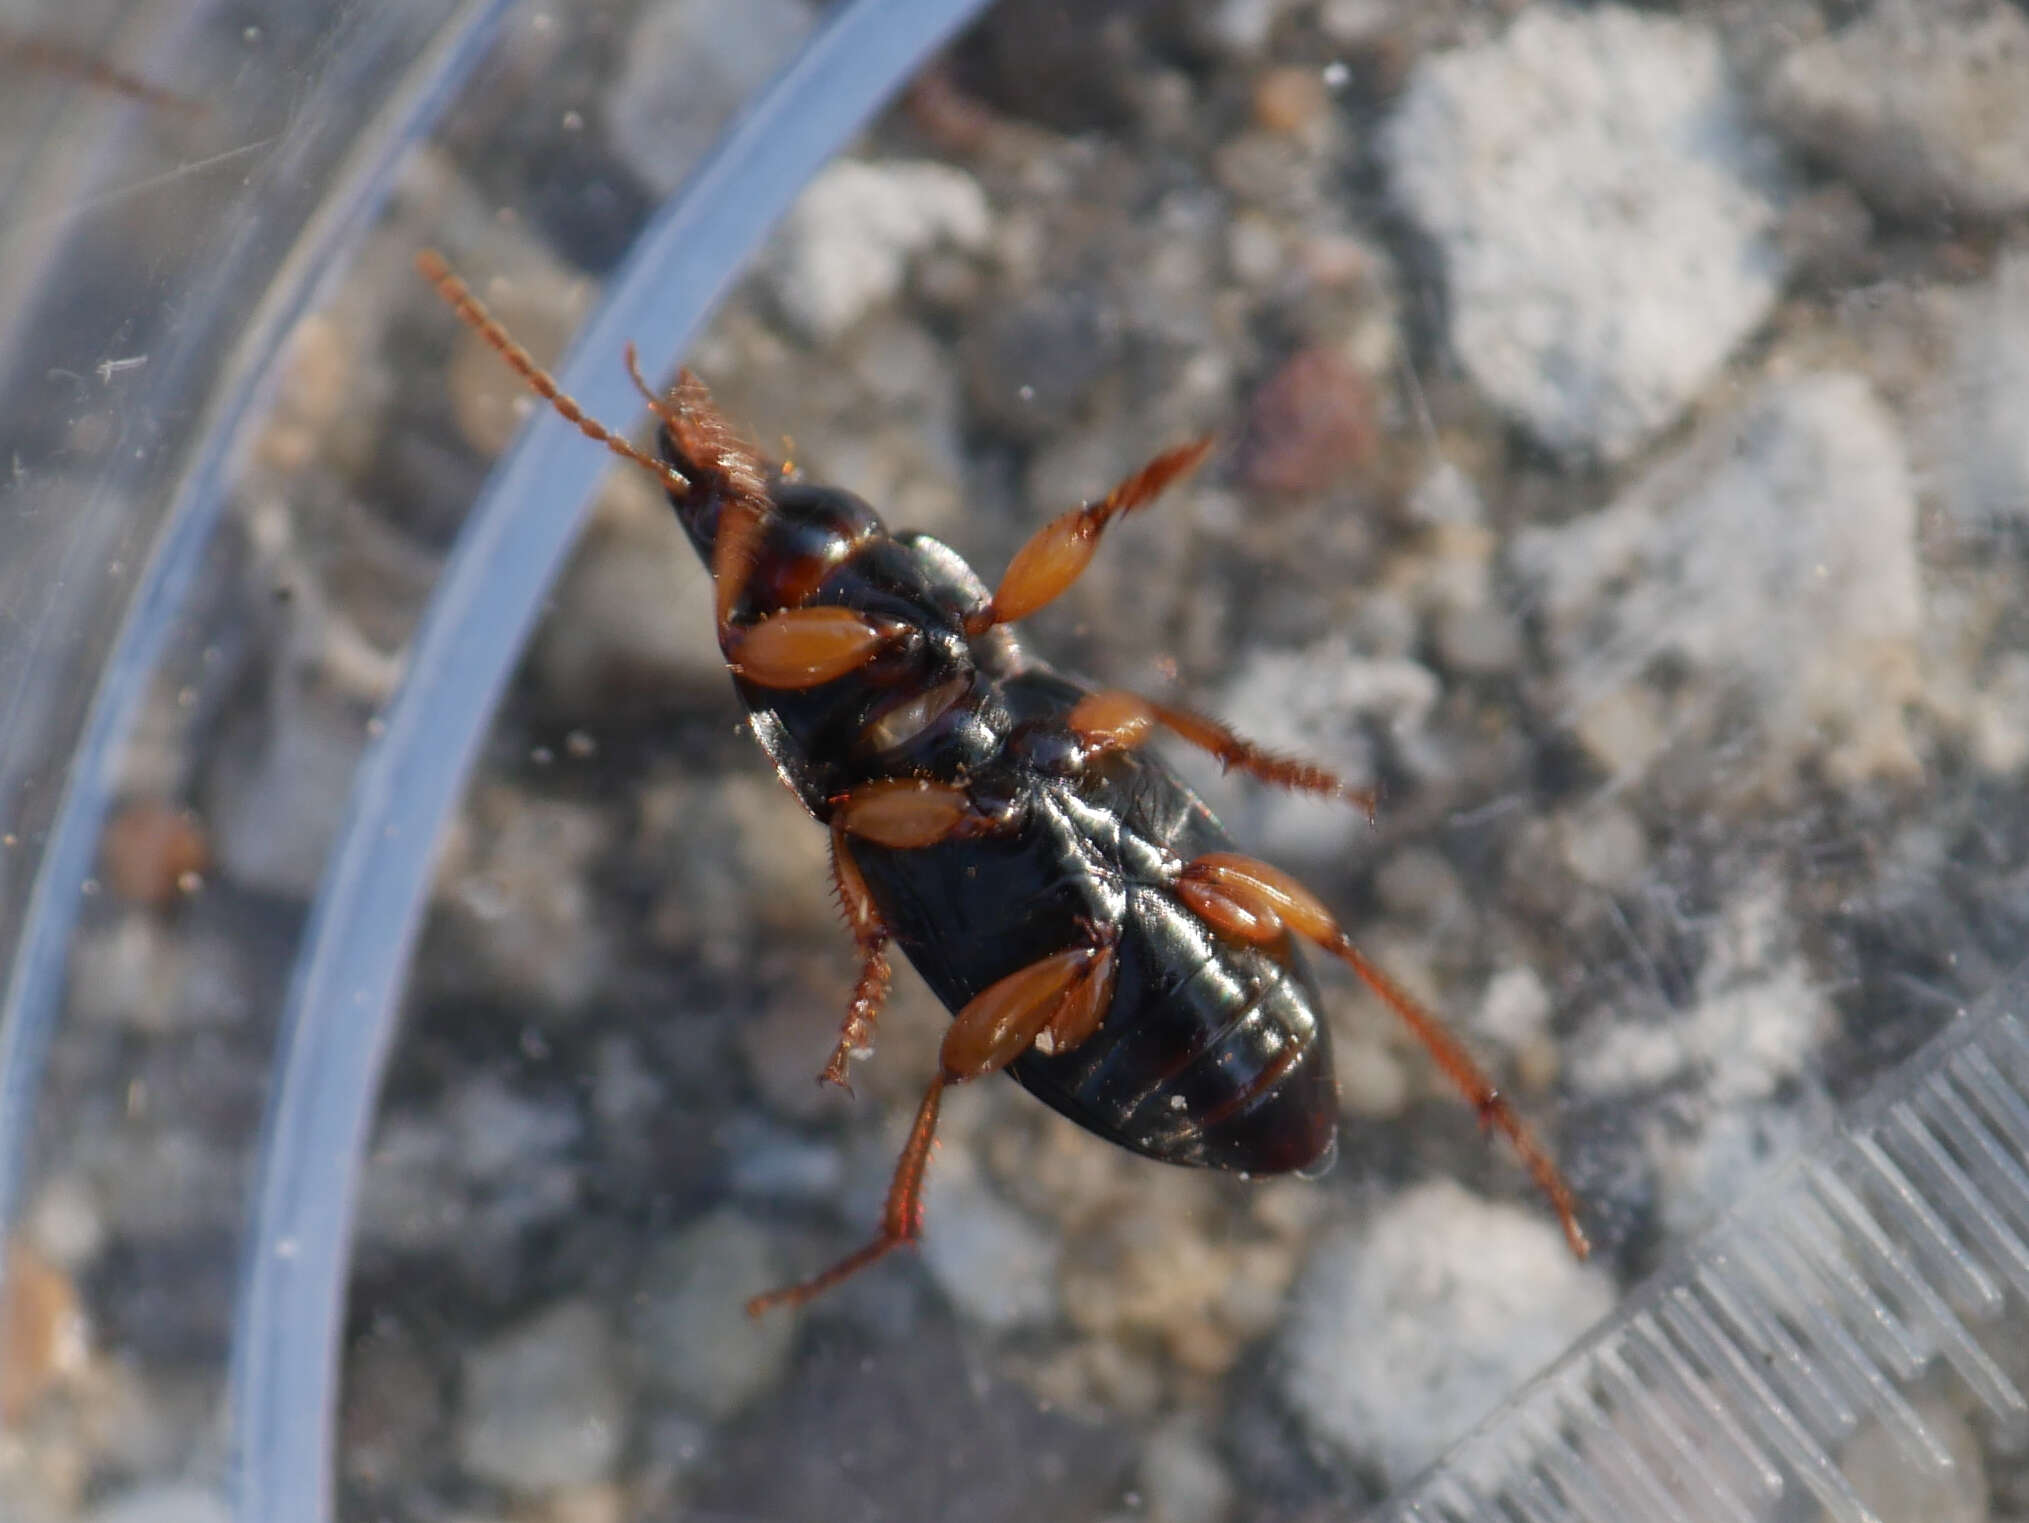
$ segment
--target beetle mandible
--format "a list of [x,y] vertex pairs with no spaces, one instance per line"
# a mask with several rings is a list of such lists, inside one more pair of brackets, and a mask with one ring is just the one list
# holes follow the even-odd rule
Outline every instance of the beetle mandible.
[[583,414],[433,251],[417,267],[535,392],[589,437],[656,475],[713,579],[718,641],[755,736],[787,786],[830,833],[832,873],[861,967],[824,1080],[846,1087],[851,1063],[870,1052],[897,944],[954,1016],[894,1174],[877,1236],[827,1270],[748,1301],[750,1314],[806,1301],[922,1234],[924,1176],[945,1088],[1002,1070],[1067,1118],[1126,1148],[1166,1162],[1266,1174],[1317,1169],[1335,1149],[1337,1090],[1319,994],[1295,944],[1306,941],[1343,961],[1414,1034],[1487,1125],[1504,1133],[1555,1210],[1574,1254],[1588,1253],[1571,1192],[1550,1158],[1454,1034],[1362,954],[1321,901],[1287,873],[1236,852],[1216,818],[1146,743],[1163,731],[1270,785],[1374,805],[1323,767],[1263,750],[1213,719],[1120,690],[1090,690],[1027,655],[1007,627],[1059,597],[1083,572],[1109,523],[1150,503],[1210,453],[1209,438],[1163,452],[1095,502],[1067,511],[1033,534],[992,591],[952,549],[923,533],[892,532],[861,498],[767,469],[687,370],[664,396],[645,385],[630,345],[627,365],[660,423],[657,459]]

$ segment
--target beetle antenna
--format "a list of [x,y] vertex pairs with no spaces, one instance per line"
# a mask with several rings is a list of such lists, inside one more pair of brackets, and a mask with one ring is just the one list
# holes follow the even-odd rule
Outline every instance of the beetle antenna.
[[[487,342],[526,385],[584,434],[613,453],[655,474],[673,494],[687,498],[693,489],[690,480],[672,466],[640,450],[583,411],[546,370],[505,329],[436,250],[426,248],[416,254],[415,266],[458,316]],[[641,384],[630,346],[630,363],[637,385]],[[650,397],[651,404],[661,416],[664,410]]]
[[637,391],[658,419],[668,428],[675,429],[681,427],[681,416],[665,395],[656,392],[647,384],[641,369],[636,345],[630,339],[624,347],[624,357],[629,376]]
[[8,27],[0,27],[0,46],[17,65],[65,74],[154,107],[203,118],[210,110],[205,102],[156,84],[136,74],[122,70],[89,53],[47,36],[18,32]]

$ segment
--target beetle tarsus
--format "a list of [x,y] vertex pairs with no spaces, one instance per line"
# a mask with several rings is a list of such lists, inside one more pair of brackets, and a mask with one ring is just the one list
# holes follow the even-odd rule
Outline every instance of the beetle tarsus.
[[1346,963],[1410,1031],[1475,1110],[1482,1125],[1502,1132],[1557,1214],[1571,1250],[1581,1260],[1589,1255],[1590,1245],[1577,1219],[1574,1195],[1546,1151],[1455,1034],[1360,952],[1320,901],[1287,872],[1239,855],[1222,853],[1197,859],[1183,867],[1178,894],[1211,926],[1243,941],[1265,944],[1288,931],[1309,940]]
[[1225,771],[1239,771],[1269,785],[1296,792],[1340,799],[1364,811],[1371,826],[1376,819],[1377,797],[1373,791],[1350,788],[1333,772],[1317,763],[1276,752],[1246,739],[1221,722],[1187,709],[1162,704],[1125,690],[1106,689],[1085,696],[1066,719],[1067,727],[1086,745],[1088,757],[1137,748],[1151,740],[1160,726],[1213,757]]
[[813,1277],[750,1298],[745,1308],[749,1317],[758,1317],[774,1307],[803,1305],[903,1245],[919,1241],[923,1227],[923,1183],[941,1104],[941,1095],[950,1079],[941,1070],[932,1080],[920,1105],[891,1181],[879,1236]]

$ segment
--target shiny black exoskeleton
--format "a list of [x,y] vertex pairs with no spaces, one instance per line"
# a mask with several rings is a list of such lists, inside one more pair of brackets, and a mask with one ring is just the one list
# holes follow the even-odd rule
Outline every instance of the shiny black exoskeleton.
[[851,1063],[868,1053],[890,975],[887,948],[898,943],[954,1015],[872,1242],[811,1279],[752,1299],[749,1311],[804,1301],[921,1234],[923,1182],[944,1088],[1002,1069],[1066,1117],[1124,1147],[1168,1162],[1266,1174],[1321,1168],[1334,1153],[1337,1099],[1327,1028],[1295,942],[1305,939],[1348,965],[1408,1027],[1489,1124],[1506,1134],[1556,1208],[1575,1253],[1587,1251],[1567,1186],[1511,1108],[1448,1029],[1364,957],[1324,905],[1288,874],[1236,852],[1209,810],[1145,744],[1163,731],[1266,783],[1373,804],[1320,767],[1264,751],[1210,718],[1120,691],[1087,689],[1026,656],[1007,627],[1064,592],[1083,571],[1109,522],[1150,502],[1209,453],[1207,440],[1161,454],[1097,502],[1063,513],[1029,539],[992,592],[953,550],[926,535],[889,532],[873,509],[852,494],[767,470],[690,375],[650,402],[662,424],[657,460],[584,415],[482,309],[437,255],[423,254],[418,266],[533,388],[588,435],[658,476],[713,579],[719,642],[757,738],[785,782],[830,833],[835,884],[862,966],[824,1079],[846,1085]]
[[[1168,1162],[1267,1174],[1318,1167],[1333,1147],[1338,1105],[1328,1037],[1312,977],[1289,942],[1262,948],[1223,940],[1176,899],[1176,879],[1186,861],[1235,848],[1210,811],[1153,751],[1087,752],[1066,723],[1087,690],[1029,657],[1004,626],[966,635],[991,600],[989,590],[952,549],[925,534],[889,534],[869,505],[843,490],[779,483],[756,568],[823,561],[826,570],[802,606],[839,606],[895,618],[913,632],[886,657],[813,689],[782,691],[737,681],[758,741],[814,816],[829,824],[835,797],[884,778],[929,778],[961,786],[993,817],[993,829],[929,846],[901,849],[857,842],[852,849],[884,921],[931,988],[954,1013],[999,980],[1102,929],[1117,937],[1117,980],[1103,1024],[1071,1052],[1022,1054],[1008,1069],[1022,1085],[1068,1118],[1125,1147]],[[699,551],[710,561],[716,507],[699,497],[674,504]],[[663,431],[664,457],[688,477],[705,477]],[[763,573],[750,588],[763,603],[776,593]]]

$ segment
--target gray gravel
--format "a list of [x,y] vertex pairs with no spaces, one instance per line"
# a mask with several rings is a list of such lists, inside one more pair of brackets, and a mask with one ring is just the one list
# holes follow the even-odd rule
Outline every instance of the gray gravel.
[[639,1290],[628,1323],[630,1353],[639,1383],[704,1418],[723,1422],[776,1384],[787,1364],[796,1332],[787,1318],[749,1319],[741,1309],[749,1296],[785,1280],[787,1271],[770,1235],[742,1215],[722,1211],[703,1218],[651,1249],[640,1267]]
[[1313,1434],[1361,1461],[1377,1465],[1394,1485],[1406,1482],[1610,1308],[1614,1294],[1604,1275],[1573,1264],[1555,1227],[1517,1209],[1476,1199],[1455,1184],[1439,1181],[1408,1191],[1359,1228],[1325,1239],[1315,1251],[1294,1298],[1279,1350],[1284,1394]]
[[1953,345],[1954,360],[1936,421],[1919,445],[1928,445],[1927,468],[1937,476],[1945,504],[1971,533],[2029,522],[2029,387],[2029,249],[2008,254],[1998,261],[1990,280],[1963,293]]
[[[931,1171],[929,1238],[799,1315],[748,1323],[738,1302],[865,1241],[948,1016],[905,968],[851,1098],[814,1085],[854,971],[816,830],[752,750],[712,646],[704,582],[651,483],[616,477],[546,610],[444,845],[359,1204],[340,1408],[342,1516],[581,1523],[653,1518],[1004,1520],[1284,1523],[1341,1515],[1438,1453],[2009,964],[2029,935],[2029,588],[2029,229],[2022,224],[2020,7],[1991,1],[1728,7],[1240,0],[1202,8],[1009,0],[918,97],[825,172],[690,357],[761,447],[947,538],[990,577],[1035,525],[1175,440],[1212,430],[1223,447],[1197,481],[1116,528],[1088,578],[1033,622],[1034,646],[1078,673],[1192,704],[1384,787],[1379,816],[1273,796],[1180,757],[1244,846],[1301,871],[1395,977],[1453,1018],[1574,1177],[1599,1254],[1575,1266],[1523,1174],[1371,999],[1327,982],[1342,1081],[1343,1160],[1318,1182],[1217,1179],[1151,1165],[1082,1133],[998,1081],[955,1092]],[[189,818],[211,857],[189,886],[128,902],[153,863],[108,860],[84,908],[22,1218],[46,1295],[9,1377],[34,1394],[0,1457],[0,1514],[30,1523],[213,1523],[227,1458],[218,1430],[238,1253],[280,1010],[329,833],[464,504],[528,404],[411,273],[417,246],[442,246],[539,352],[554,353],[597,296],[589,208],[616,249],[813,8],[618,1],[523,23],[298,338],[122,780],[123,799]],[[1899,1493],[1864,1432],[1842,1460],[1887,1517],[2019,1515],[2029,1483],[1942,1378],[1918,1397],[1967,1463],[1950,1485]]]
[[602,1311],[587,1302],[573,1301],[552,1307],[509,1329],[465,1356],[454,1437],[461,1462],[468,1474],[516,1493],[542,1494],[596,1482],[610,1475],[626,1440],[628,1416],[624,1390],[615,1382],[617,1348]]
[[[1664,460],[1610,507],[1559,528],[1525,530],[1514,542],[1514,562],[1530,587],[1528,611],[1543,620],[1563,659],[1563,718],[1614,775],[1628,780],[1679,755],[1687,734],[1713,734],[1725,706],[1744,686],[1761,734],[1752,772],[1735,771],[1729,785],[1782,787],[1801,757],[1814,754],[1852,777],[1915,775],[1919,766],[1905,727],[1904,706],[1922,696],[1918,649],[1924,618],[1915,490],[1901,430],[1861,376],[1829,372],[1773,382],[1674,457]],[[1645,680],[1666,657],[1691,677],[1665,699]]]
[[624,67],[605,99],[604,117],[613,150],[658,197],[672,193],[716,137],[720,123],[773,75],[781,58],[815,25],[816,9],[802,0],[659,0],[639,11],[624,50]]
[[1843,29],[1795,48],[1775,69],[1766,90],[1766,108],[1776,124],[1802,147],[1838,166],[1871,201],[1896,216],[2006,217],[2029,207],[2029,99],[2020,86],[2029,65],[2029,18],[2006,0],[1883,0]]

